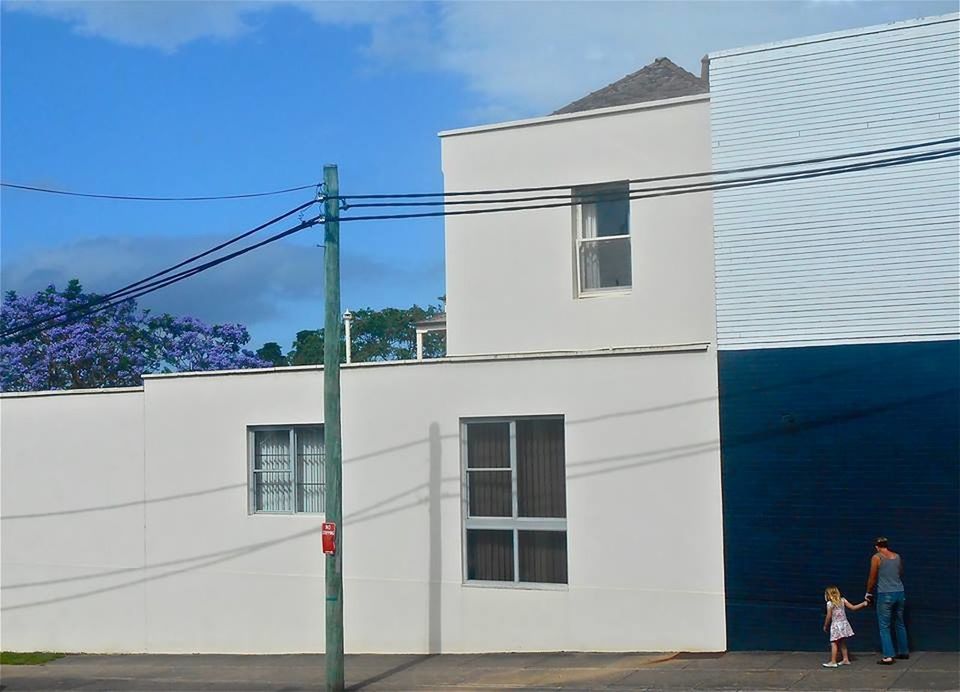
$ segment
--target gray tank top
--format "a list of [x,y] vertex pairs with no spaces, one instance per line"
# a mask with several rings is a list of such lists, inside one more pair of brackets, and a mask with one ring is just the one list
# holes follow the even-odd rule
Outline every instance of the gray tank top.
[[895,558],[889,559],[881,557],[878,571],[877,590],[878,593],[885,593],[904,592],[904,587],[901,578],[901,572],[902,568],[900,556],[898,554]]

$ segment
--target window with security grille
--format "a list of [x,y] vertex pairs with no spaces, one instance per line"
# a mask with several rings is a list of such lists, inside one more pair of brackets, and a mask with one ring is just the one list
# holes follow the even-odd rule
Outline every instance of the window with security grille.
[[574,208],[577,274],[577,291],[580,296],[608,292],[629,291],[632,285],[632,266],[630,224],[630,192],[628,183],[614,183],[579,187],[573,191],[576,204]]
[[465,482],[464,505],[465,556],[465,577],[468,582],[567,584],[567,564],[564,423],[562,417],[467,420],[462,423],[462,442]]
[[248,429],[250,509],[251,513],[324,513],[324,438],[322,426],[263,426]]

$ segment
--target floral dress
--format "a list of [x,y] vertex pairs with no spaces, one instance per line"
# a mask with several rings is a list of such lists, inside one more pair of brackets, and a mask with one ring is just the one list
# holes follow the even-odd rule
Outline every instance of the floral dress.
[[847,602],[843,598],[840,605],[836,606],[830,602],[827,603],[827,609],[832,613],[830,629],[830,642],[837,641],[841,639],[853,636],[854,632],[846,616],[844,604]]

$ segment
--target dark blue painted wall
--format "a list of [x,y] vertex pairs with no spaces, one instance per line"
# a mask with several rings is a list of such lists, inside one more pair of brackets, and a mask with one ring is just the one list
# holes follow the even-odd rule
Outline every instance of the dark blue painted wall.
[[[914,650],[958,650],[960,629],[960,371],[960,341],[726,351],[719,354],[728,640],[730,650],[824,650],[827,641],[822,629],[824,587],[835,583],[853,603],[863,598],[874,537],[885,534],[904,559],[909,632]],[[874,609],[849,614],[856,633],[851,648],[863,650],[880,649]]]

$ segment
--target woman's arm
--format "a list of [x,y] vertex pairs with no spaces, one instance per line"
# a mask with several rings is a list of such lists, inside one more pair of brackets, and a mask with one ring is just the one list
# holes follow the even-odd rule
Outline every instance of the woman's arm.
[[870,594],[873,590],[877,582],[880,559],[879,555],[874,555],[871,559],[871,565],[866,587],[866,593]]

